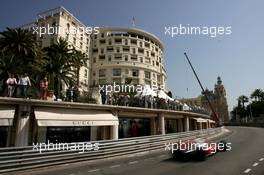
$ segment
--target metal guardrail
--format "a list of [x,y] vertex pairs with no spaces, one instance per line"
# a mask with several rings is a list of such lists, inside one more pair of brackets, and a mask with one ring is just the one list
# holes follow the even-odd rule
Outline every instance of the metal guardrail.
[[[44,167],[76,162],[96,160],[111,158],[119,156],[124,156],[138,153],[155,151],[156,150],[165,149],[165,143],[169,143],[187,140],[192,140],[196,138],[205,138],[222,132],[222,128],[213,128],[209,129],[192,131],[162,135],[147,136],[134,138],[129,138],[114,140],[93,141],[88,143],[94,144],[99,143],[99,149],[97,150],[86,151],[82,153],[79,153],[79,150],[42,150],[42,154],[32,146],[20,147],[9,147],[0,149],[0,173],[4,173]],[[78,143],[69,143],[68,147],[69,146],[73,146],[77,144],[87,143],[89,142],[80,142]]]

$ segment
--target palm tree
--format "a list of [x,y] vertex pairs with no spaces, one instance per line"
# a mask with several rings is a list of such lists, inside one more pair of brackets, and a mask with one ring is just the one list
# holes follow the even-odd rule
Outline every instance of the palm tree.
[[237,100],[238,100],[238,109],[237,107],[238,111],[237,112],[239,113],[241,118],[245,118],[246,116],[246,114],[245,103],[249,101],[248,97],[244,95],[240,95],[242,96],[239,96]]
[[264,91],[262,91],[259,96],[261,102],[263,102],[264,100]]
[[36,63],[41,59],[41,50],[37,43],[36,38],[32,33],[26,30],[20,28],[16,29],[6,28],[8,29],[0,33],[1,36],[2,34],[2,37],[0,41],[0,50],[6,54],[10,54],[11,55],[22,65],[27,66],[25,65],[30,65],[34,68],[36,66],[32,66]]
[[245,103],[248,102],[249,102],[249,98],[247,96],[243,95],[242,95],[238,97],[238,103],[242,104],[243,109],[245,109]]
[[75,72],[72,70],[73,65],[71,61],[72,54],[70,49],[69,49],[67,41],[64,40],[60,38],[60,39],[49,47],[45,48],[46,53],[48,57],[45,57],[46,62],[44,66],[45,73],[49,76],[50,84],[55,91],[55,92],[57,99],[61,99],[61,82],[63,82],[67,85],[71,85],[75,82],[74,79]]
[[5,83],[10,74],[14,73],[17,67],[16,63],[14,61],[14,56],[5,55],[2,51],[1,53],[0,58],[0,80],[2,80],[0,89],[0,93],[2,96],[5,95],[5,91],[7,86],[6,83]]
[[261,95],[262,97],[263,91],[260,89],[255,89],[252,93],[250,98],[253,99],[255,99],[255,101],[260,101],[261,99]]
[[88,58],[85,53],[82,52],[77,50],[75,49],[76,48],[72,49],[72,61],[71,59],[74,68],[75,68],[74,72],[75,70],[76,82],[77,86],[79,86],[79,81],[80,83],[79,76],[81,67],[85,65],[87,62]]
[[[1,36],[0,41],[1,62],[0,65],[0,79],[5,82],[8,77],[8,74],[12,73],[13,74],[21,74],[27,72],[30,76],[32,78],[39,74],[42,57],[43,56],[42,51],[38,45],[35,36],[30,32],[26,30],[20,29],[21,28],[15,29],[7,28],[6,30],[0,33]],[[3,88],[5,90],[5,83]]]
[[17,63],[15,61],[14,56],[6,55],[2,52],[1,51],[0,60],[0,80],[2,80],[6,78],[10,74],[15,72],[17,68]]

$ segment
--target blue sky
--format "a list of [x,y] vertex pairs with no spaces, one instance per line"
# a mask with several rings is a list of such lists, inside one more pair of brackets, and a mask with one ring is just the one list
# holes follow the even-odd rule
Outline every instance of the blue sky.
[[[258,0],[224,0],[220,1],[204,0],[162,0],[109,0],[105,1],[101,0],[92,1],[82,0],[76,0],[72,1],[62,0],[38,1],[34,0],[2,0],[0,8],[0,28],[1,32],[5,27],[12,27],[21,25],[35,20],[37,13],[62,5],[86,25],[91,26],[112,26],[131,27],[131,21],[134,16],[136,20],[136,27],[147,31],[154,34],[161,39],[164,44],[165,50],[165,62],[168,78],[168,86],[172,90],[173,94],[179,97],[194,97],[199,95],[201,90],[190,69],[182,53],[187,52],[204,86],[210,89],[214,87],[218,75],[222,77],[223,82],[226,88],[229,107],[230,110],[236,103],[237,97],[242,94],[249,95],[255,88],[264,88],[264,83],[263,79],[264,71],[264,19],[264,1]],[[164,26],[177,26],[180,24],[194,26],[232,26],[232,34],[213,38],[206,36],[189,35],[172,37],[164,34],[165,31]]]

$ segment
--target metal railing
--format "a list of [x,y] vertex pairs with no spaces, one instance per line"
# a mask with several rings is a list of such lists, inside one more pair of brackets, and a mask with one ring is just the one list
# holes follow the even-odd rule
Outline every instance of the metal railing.
[[[163,135],[158,135],[141,137],[133,138],[128,138],[116,140],[93,141],[88,143],[95,144],[99,144],[99,150],[85,151],[81,154],[79,150],[42,150],[42,154],[32,146],[20,147],[9,147],[0,149],[0,173],[4,173],[44,167],[76,162],[97,160],[116,157],[121,156],[125,156],[138,153],[150,152],[165,149],[165,144],[175,142],[190,140],[197,138],[207,138],[214,135],[218,134],[222,132],[222,128],[211,128],[211,129],[191,131],[187,132],[176,133]],[[71,146],[82,143],[87,143],[85,142],[80,142],[78,143],[69,143],[69,146]]]

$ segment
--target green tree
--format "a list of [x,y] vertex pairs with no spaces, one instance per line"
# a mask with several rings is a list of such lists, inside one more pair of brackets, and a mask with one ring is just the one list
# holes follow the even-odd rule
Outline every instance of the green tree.
[[73,65],[76,79],[76,83],[78,87],[80,84],[80,80],[79,75],[81,67],[87,64],[88,58],[85,53],[81,53],[83,52],[76,50],[75,48],[73,49],[72,50],[72,60],[71,60]]
[[50,86],[55,90],[55,94],[58,100],[59,99],[61,98],[61,88],[62,84],[60,83],[64,82],[67,86],[71,85],[75,83],[74,77],[75,73],[73,69],[73,64],[71,60],[72,56],[72,54],[71,49],[69,49],[67,41],[64,40],[60,38],[60,39],[53,44],[51,46],[44,49],[46,52],[45,62],[44,69],[43,69],[48,77],[50,82]]
[[245,103],[249,102],[249,98],[247,96],[243,95],[242,95],[238,97],[238,103],[241,104],[243,109],[245,109]]
[[37,68],[34,66],[41,60],[42,56],[42,52],[40,48],[37,43],[35,35],[31,34],[33,33],[19,28],[17,29],[6,28],[8,29],[0,33],[1,36],[2,34],[2,37],[0,41],[0,49],[5,55],[9,55],[14,57],[15,60],[16,58],[16,62],[20,67],[17,68],[17,71],[26,71],[23,69],[27,68],[29,69],[33,68]]
[[255,100],[256,101],[260,101],[262,98],[264,92],[260,89],[255,89],[252,93],[250,97],[250,98]]
[[263,90],[260,94],[260,98],[259,96],[261,102],[264,102],[264,92]]
[[[10,73],[17,75],[24,73],[28,73],[31,79],[34,87],[35,83],[35,76],[39,75],[40,69],[42,62],[43,53],[36,41],[36,37],[29,31],[18,28],[16,29],[8,28],[0,33],[1,36],[0,41],[1,63],[0,64],[0,78],[4,83],[8,77]],[[5,90],[5,83],[4,88]]]
[[245,102],[246,104],[249,100],[247,96],[243,95],[242,95],[240,96],[239,96],[237,100],[238,100],[238,106],[237,110],[238,108],[238,113],[239,113],[241,118],[245,118],[247,114],[247,111],[245,107]]

